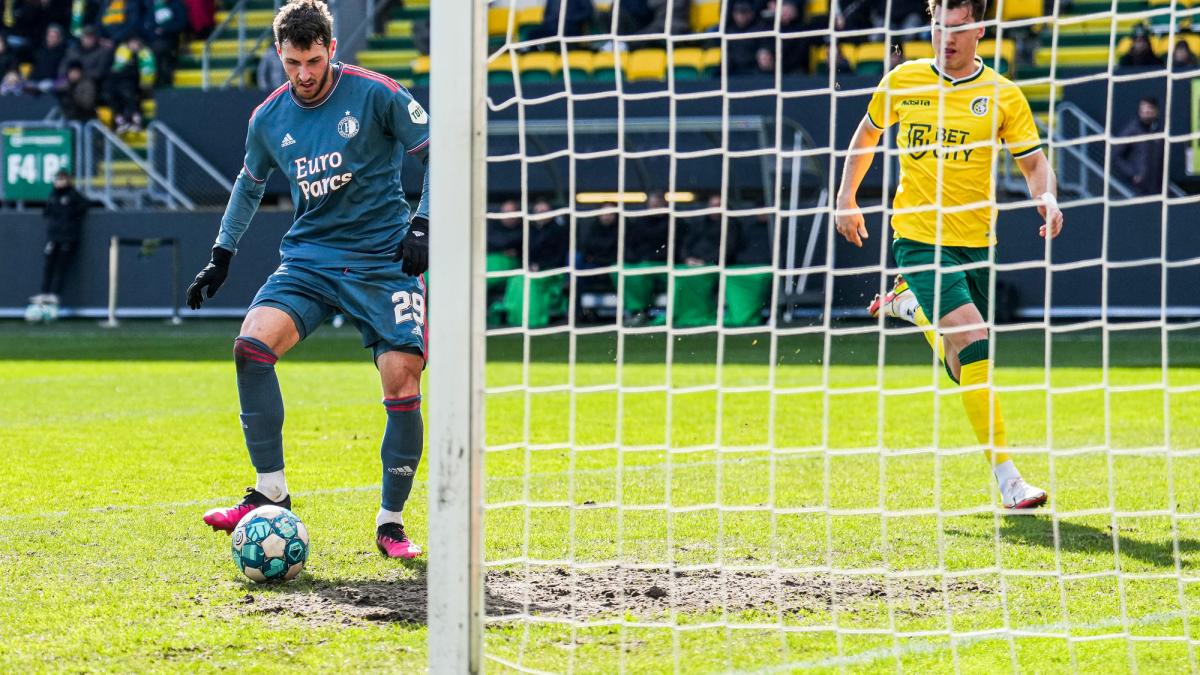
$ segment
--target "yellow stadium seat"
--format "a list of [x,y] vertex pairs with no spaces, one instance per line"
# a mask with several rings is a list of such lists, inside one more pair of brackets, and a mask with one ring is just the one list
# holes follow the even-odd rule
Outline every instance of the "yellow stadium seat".
[[508,6],[502,7],[493,7],[488,10],[488,36],[493,37],[504,36],[508,34],[510,9]]
[[[827,72],[829,68],[829,45],[820,45],[813,47],[811,54],[811,62],[814,68],[814,72]],[[853,49],[853,45],[849,45],[843,42],[839,44],[839,51],[846,59],[852,69],[856,67],[857,61],[857,52]]]
[[414,75],[425,75],[430,73],[430,56],[422,55],[412,61],[411,68]]
[[626,79],[630,81],[655,80],[663,80],[666,76],[667,58],[665,50],[659,49],[638,49],[626,55],[626,66],[625,71]]
[[904,44],[903,47],[904,59],[909,60],[928,58],[933,58],[934,51],[931,43],[926,41],[912,41]]
[[1001,64],[996,64],[996,40],[979,40],[979,47],[976,52],[986,65],[993,67],[998,71],[1008,71],[1016,63],[1016,40],[1002,40],[1000,44],[1000,52]]
[[572,75],[579,77],[590,77],[593,71],[593,53],[585,50],[574,50],[568,52],[566,66]]
[[519,57],[518,64],[522,80],[544,81],[555,78],[561,73],[562,65],[560,55],[556,52],[530,52]]
[[828,16],[829,12],[829,0],[810,0],[807,4],[807,17],[811,18],[819,16]]
[[[1107,46],[1081,46],[1065,47],[1059,46],[1056,62],[1058,68],[1086,67],[1108,66],[1109,58],[1109,51]],[[1034,58],[1035,65],[1039,67],[1049,67],[1054,55],[1049,47],[1038,48]]]
[[702,33],[719,26],[721,18],[721,11],[722,3],[718,0],[695,1],[690,10],[690,26],[693,33]]
[[616,78],[616,67],[614,54],[610,51],[603,51],[594,53],[592,61],[592,75],[593,79],[610,81]]
[[881,42],[866,42],[860,44],[854,49],[855,53],[853,61],[856,65],[856,69],[864,67],[868,64],[872,64],[872,70],[880,69],[885,72],[888,65],[887,52],[887,48],[885,44]]
[[697,47],[687,47],[685,48],[676,48],[673,52],[673,66],[676,68],[690,68],[700,72],[705,68],[704,61],[704,56],[705,50]]
[[1002,19],[1009,20],[1022,19],[1040,17],[1044,15],[1043,8],[1043,0],[1003,0],[1002,13]]
[[544,14],[544,7],[539,5],[527,7],[517,10],[516,15],[516,23],[517,27],[521,27],[540,24],[542,23]]
[[713,69],[719,71],[722,66],[722,51],[720,47],[712,47],[704,50],[702,65],[706,69]]

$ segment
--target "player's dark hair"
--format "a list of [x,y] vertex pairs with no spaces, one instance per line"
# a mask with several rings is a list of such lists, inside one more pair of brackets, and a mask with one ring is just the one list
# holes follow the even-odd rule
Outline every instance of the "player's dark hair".
[[330,47],[332,39],[332,17],[327,5],[321,0],[293,0],[283,6],[273,20],[273,30],[276,43],[281,46],[287,41],[300,50],[307,50],[315,44]]
[[969,7],[974,21],[983,21],[985,17],[987,6],[987,0],[927,0],[927,9],[931,17],[935,9],[940,6],[945,10],[953,10],[962,7]]

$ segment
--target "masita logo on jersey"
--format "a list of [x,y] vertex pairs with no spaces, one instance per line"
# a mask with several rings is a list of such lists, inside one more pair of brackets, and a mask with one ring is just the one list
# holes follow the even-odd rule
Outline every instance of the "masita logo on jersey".
[[[340,152],[324,153],[312,158],[300,158],[295,160],[295,177],[305,199],[311,199],[324,196],[343,187],[351,181],[353,177],[352,172],[335,173],[317,178],[316,175],[338,169],[343,163],[343,158]],[[315,177],[311,180],[305,180],[311,176]]]

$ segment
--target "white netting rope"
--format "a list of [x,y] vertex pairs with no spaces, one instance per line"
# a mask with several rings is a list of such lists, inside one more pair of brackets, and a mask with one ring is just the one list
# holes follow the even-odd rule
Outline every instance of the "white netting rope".
[[[672,603],[662,621],[630,616],[582,619],[543,614],[527,593],[519,608],[489,613],[489,624],[521,624],[515,656],[488,656],[504,668],[539,673],[538,632],[545,625],[565,626],[574,646],[584,631],[606,625],[618,628],[617,669],[623,672],[640,629],[670,629],[670,655],[678,669],[688,633],[720,630],[729,646],[718,669],[736,669],[731,653],[737,631],[769,631],[787,655],[789,634],[833,633],[836,656],[817,661],[786,657],[776,668],[847,667],[901,659],[943,639],[957,671],[962,648],[1003,639],[1012,669],[1019,667],[1017,638],[1064,639],[1072,668],[1080,668],[1076,644],[1109,639],[1126,640],[1131,664],[1136,664],[1135,643],[1185,641],[1193,670],[1197,664],[1187,615],[1186,585],[1200,580],[1186,574],[1181,562],[1180,523],[1200,516],[1176,511],[1174,460],[1200,455],[1200,450],[1174,450],[1171,445],[1172,397],[1200,392],[1200,385],[1171,383],[1168,346],[1172,333],[1198,329],[1200,322],[1169,322],[1169,272],[1200,265],[1200,258],[1172,259],[1168,251],[1168,208],[1200,201],[1199,196],[1168,194],[1170,151],[1164,153],[1164,195],[1114,196],[1107,180],[1100,196],[1059,198],[1069,216],[1064,236],[1085,236],[1083,224],[1070,222],[1070,208],[1104,205],[1099,256],[1054,263],[1049,240],[1044,260],[988,263],[995,275],[1030,270],[1045,271],[1041,319],[996,326],[994,314],[984,317],[993,336],[992,359],[1008,333],[1042,332],[1044,372],[1040,383],[988,383],[1000,397],[1039,392],[1045,396],[1045,447],[1012,447],[1013,457],[1045,456],[1047,487],[1053,496],[1062,482],[1056,462],[1103,452],[1109,504],[1099,507],[1042,511],[1053,523],[1053,569],[1005,568],[1002,516],[994,489],[986,504],[954,508],[943,503],[944,462],[979,453],[981,445],[941,446],[942,406],[959,407],[957,392],[941,382],[941,367],[932,359],[930,385],[899,387],[886,383],[887,340],[916,340],[921,328],[841,324],[831,289],[838,279],[874,274],[883,288],[895,271],[882,247],[878,265],[835,267],[840,242],[827,224],[824,261],[798,270],[782,263],[784,219],[829,217],[828,203],[787,208],[784,197],[785,166],[793,160],[845,159],[843,146],[787,148],[781,125],[775,125],[773,145],[749,150],[731,148],[731,103],[745,98],[775,96],[775,117],[782,120],[786,101],[822,96],[830,99],[829,138],[837,139],[837,106],[862,107],[864,89],[844,89],[831,65],[827,88],[788,90],[777,68],[773,87],[745,91],[732,86],[724,68],[714,89],[676,92],[673,51],[697,41],[696,35],[617,36],[614,23],[608,34],[517,41],[516,12],[509,12],[508,39],[491,57],[508,63],[514,94],[488,100],[492,113],[515,111],[517,151],[488,156],[489,165],[519,164],[521,186],[529,186],[530,166],[567,159],[566,205],[535,214],[528,191],[522,190],[517,213],[489,212],[489,218],[518,217],[524,223],[521,267],[488,275],[489,280],[520,277],[525,300],[520,325],[489,330],[494,338],[519,337],[522,357],[519,379],[487,387],[488,400],[521,396],[520,437],[487,444],[488,455],[522,452],[521,497],[486,502],[487,514],[522,509],[520,553],[485,560],[489,569],[520,567],[530,580],[547,567],[568,570],[575,598],[593,570],[663,570],[669,572],[667,594],[675,598],[681,573],[715,571],[723,582],[732,572],[886,578],[886,628],[861,628],[833,602],[827,622],[807,626],[788,621],[779,581],[775,581],[773,621],[743,621],[732,612],[726,583],[715,620],[685,617]],[[722,224],[719,260],[726,260],[728,221],[764,215],[774,219],[771,265],[737,273],[772,272],[768,367],[764,382],[748,384],[726,374],[726,339],[764,330],[721,326],[730,270],[718,263],[716,327],[671,328],[677,279],[710,272],[674,269],[679,212],[674,204],[633,213],[626,204],[587,210],[576,200],[580,162],[611,158],[617,160],[615,194],[640,191],[625,172],[628,160],[667,158],[666,193],[678,192],[680,160],[721,157]],[[1038,18],[986,22],[999,67],[1004,32],[1037,27],[1052,31],[1049,76],[1015,80],[1024,88],[1049,88],[1048,128],[1042,140],[1047,154],[1103,142],[1105,172],[1113,167],[1114,85],[1165,76],[1160,72],[1118,73],[1117,43],[1128,22],[1170,17],[1167,44],[1174,45],[1179,20],[1200,17],[1200,10],[1170,5],[1120,13],[1115,1],[1110,11],[1066,16],[1055,5],[1053,22]],[[621,326],[628,271],[622,265],[630,219],[658,214],[668,216],[667,262],[637,272],[666,275],[665,327]],[[578,247],[578,220],[609,210],[617,215],[616,263],[600,268],[530,270],[530,226],[541,219],[567,218],[572,259]],[[666,43],[665,88],[628,92],[621,76],[630,53],[613,49],[616,77],[611,90],[576,92],[567,62],[570,49],[607,41],[627,45]],[[1156,257],[1109,260],[1110,206],[1161,203],[1161,248]],[[1121,569],[1121,518],[1170,518],[1174,572],[1140,572]],[[1162,278],[1158,319],[1122,323],[1108,322],[1110,271],[1158,265]],[[1162,391],[1164,427],[1161,446],[1114,447],[1113,396]],[[1113,569],[1072,573],[1063,561],[1060,522],[1099,516],[1109,518],[1113,544]],[[1123,510],[1117,502],[1118,459],[1162,453],[1167,469],[1167,508]],[[1126,384],[1110,381],[1111,334],[1150,329],[1160,331],[1161,378],[1156,382]],[[1106,80],[1109,104],[1101,132],[1064,139],[1055,135],[1055,110],[1063,88]],[[1089,393],[1103,395],[1104,441],[1061,449],[1054,441],[1055,397]],[[1096,20],[1110,20],[1108,70],[1087,74],[1059,75],[1059,38],[1064,29]],[[1056,337],[1101,329],[1102,380],[1092,384],[1056,384],[1051,372]],[[1100,318],[1063,325],[1051,323],[1054,275],[1094,269],[1101,272]],[[889,399],[932,396],[933,448],[889,448],[885,426]],[[915,569],[893,566],[888,545],[890,520],[936,518],[936,566]],[[924,509],[888,507],[888,463],[922,455],[933,458],[933,503]],[[995,577],[1000,622],[988,629],[956,630],[951,601],[953,583]],[[892,582],[933,578],[942,590],[942,626],[920,630],[902,629]],[[800,272],[827,280],[820,325],[789,327],[778,316],[781,281]],[[948,521],[989,513],[993,516],[991,564],[964,568],[946,562],[955,544],[947,539]],[[1071,616],[1070,583],[1109,577],[1115,580],[1120,614],[1082,626],[1096,634],[1080,635]],[[677,148],[680,101],[721,100],[720,146],[702,151]],[[835,520],[877,516],[882,550],[876,566],[840,567]],[[824,516],[822,564],[781,565],[780,518]],[[820,459],[822,502],[807,507],[777,504],[778,463],[799,457]],[[575,102],[617,100],[615,148],[596,151],[577,150]],[[760,206],[736,207],[727,202],[733,160],[767,157],[775,163],[772,191]],[[879,336],[874,384],[845,387],[830,366],[841,338]],[[779,375],[780,339],[809,336],[821,337],[821,381],[809,385],[782,384]],[[627,148],[625,102],[667,100],[667,143],[651,150]],[[841,507],[834,493],[840,459],[877,456],[876,506]],[[727,396],[766,395],[766,432],[764,442],[725,446]],[[1008,583],[1028,578],[1053,580],[1057,587],[1060,621],[1032,622],[1014,617]],[[833,439],[839,397],[875,396],[874,444],[841,448]],[[729,519],[742,514],[765,514],[769,531],[765,565],[726,560]],[[789,400],[816,396],[822,401],[820,441],[794,447],[780,446],[776,428]],[[527,329],[534,281],[567,272],[570,276],[566,324]],[[714,379],[707,385],[675,380],[675,337],[715,334]],[[577,325],[578,280],[616,274],[616,324]],[[562,88],[527,96],[521,80],[520,54],[539,46],[560,50]],[[713,397],[713,441],[676,445],[677,399],[698,394]],[[680,521],[704,512],[714,514],[715,561],[694,564],[676,560]],[[529,109],[565,101],[566,149],[540,152],[528,144]],[[724,499],[731,460],[767,464],[767,498],[761,504],[728,504]],[[627,382],[628,339],[665,334],[662,383]],[[579,377],[580,339],[615,333],[615,374],[608,384]],[[1131,617],[1128,583],[1158,580],[1177,582],[1179,608]],[[614,394],[613,443],[580,441],[580,399]],[[581,558],[578,549],[583,514],[611,511],[614,546],[608,559]],[[537,511],[565,511],[567,536],[559,555],[541,558],[531,548]],[[568,335],[566,378],[551,382],[533,367],[538,338]],[[663,396],[662,442],[645,443],[625,425],[649,394]],[[644,560],[627,539],[650,515],[665,522],[665,559]],[[712,500],[682,506],[673,502],[673,485],[699,467],[712,467]],[[546,442],[535,425],[535,408],[555,396],[566,396],[566,437]],[[889,217],[896,149],[880,146],[884,191],[882,203],[862,208],[864,214]],[[576,500],[580,482],[613,476],[613,501],[581,504]],[[877,31],[835,31],[832,15],[827,29],[789,33],[786,38],[830,37],[830,55],[839,53],[839,40],[867,36]],[[1173,130],[1168,122],[1162,131],[1122,138],[1122,142],[1160,140],[1168,145],[1190,141],[1197,135]],[[557,478],[566,482],[565,499],[535,497],[534,481]],[[560,473],[537,471],[538,455],[566,450],[566,469]],[[661,501],[647,502],[628,491],[661,474]],[[1138,627],[1182,620],[1182,635],[1137,635]],[[1174,82],[1193,76],[1167,66],[1164,111],[1170,114]],[[891,647],[871,650],[845,641],[858,636],[886,636]],[[582,464],[611,450],[616,468],[582,469]],[[927,28],[884,31],[886,45],[925,32]],[[997,203],[998,211],[1031,210],[1034,199]],[[779,53],[785,36],[768,30],[737,36],[772,38]],[[568,672],[587,667],[571,649],[563,665]],[[830,171],[828,190],[833,195],[841,174]],[[995,152],[994,173],[1009,159]],[[644,464],[661,455],[661,465]]]

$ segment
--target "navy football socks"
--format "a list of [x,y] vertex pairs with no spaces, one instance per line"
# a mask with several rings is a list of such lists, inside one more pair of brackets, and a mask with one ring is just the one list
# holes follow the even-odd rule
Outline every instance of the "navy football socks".
[[237,372],[237,383],[241,409],[241,419],[246,442],[252,463],[259,474],[275,472],[284,469],[282,434],[284,419],[284,407],[279,384],[274,367],[278,357],[267,345],[256,339],[240,335],[234,342],[234,355]]
[[389,511],[401,512],[410,493],[414,478],[423,450],[423,424],[421,416],[421,395],[400,399],[385,399],[383,402],[387,411],[387,423],[381,446],[382,470],[382,508]]

